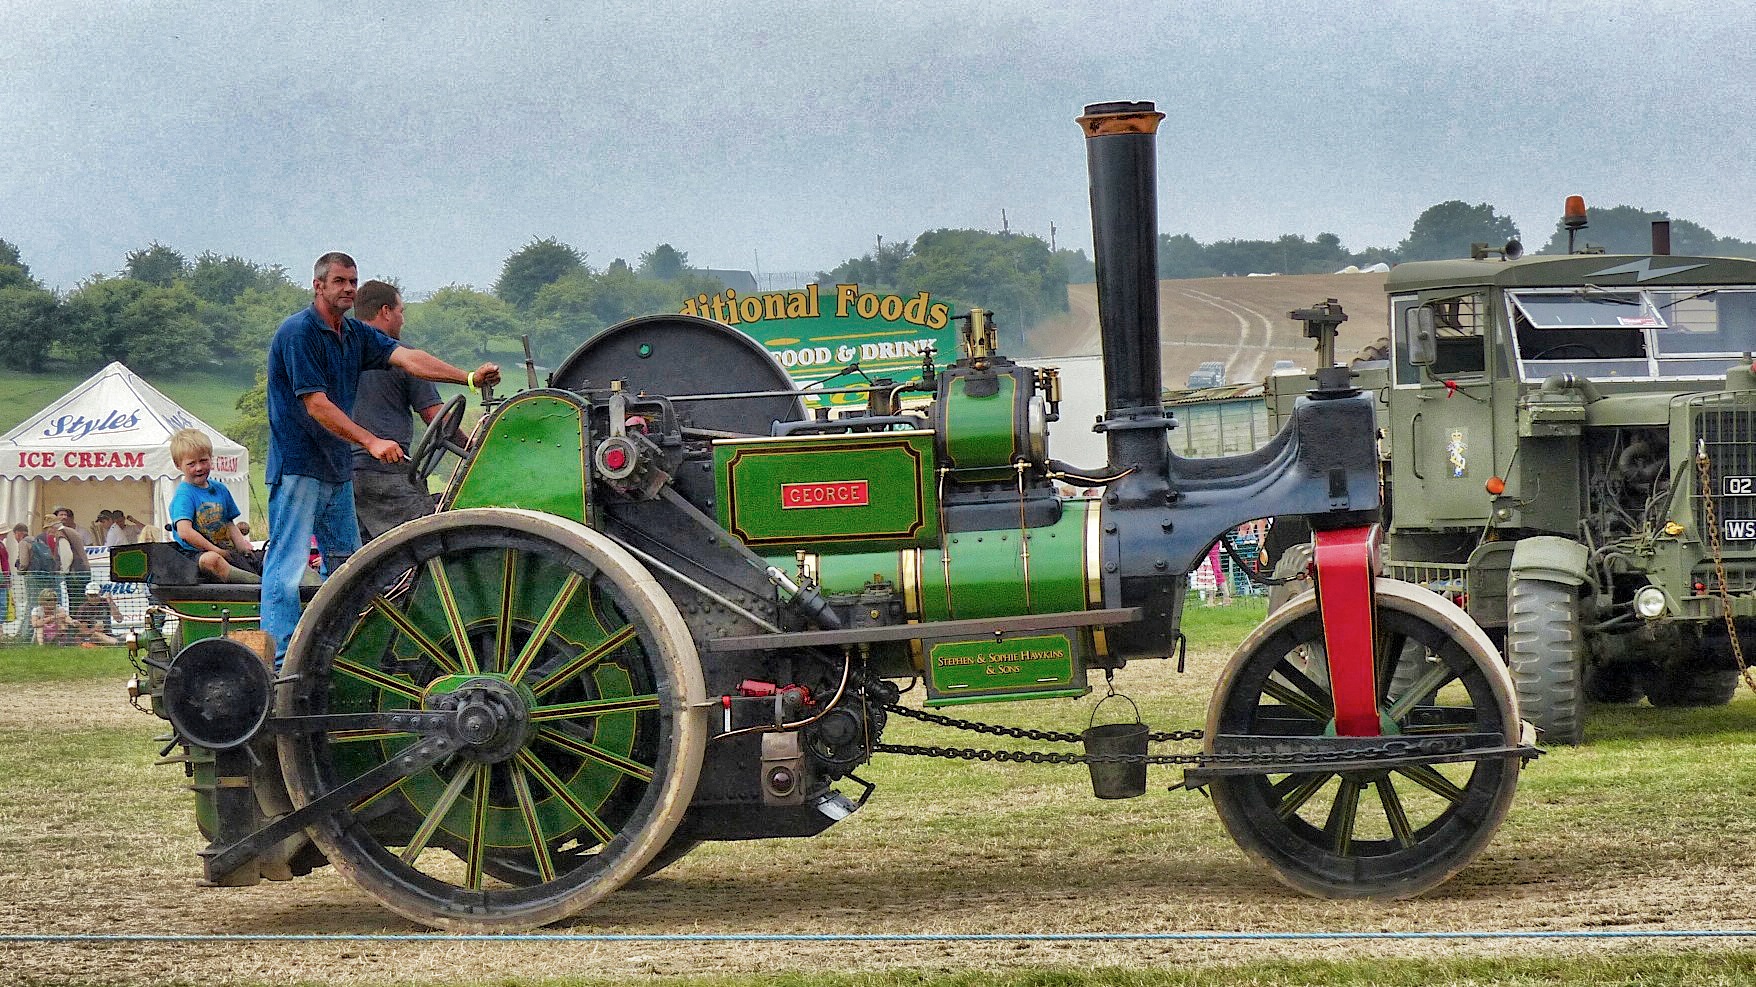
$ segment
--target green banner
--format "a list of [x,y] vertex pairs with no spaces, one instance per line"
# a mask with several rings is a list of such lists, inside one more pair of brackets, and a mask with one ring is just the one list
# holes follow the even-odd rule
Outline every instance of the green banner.
[[[869,378],[887,377],[900,382],[918,375],[924,353],[931,349],[936,364],[944,365],[955,359],[956,334],[951,325],[952,307],[923,291],[911,296],[863,291],[858,284],[837,284],[831,288],[812,283],[802,289],[742,295],[730,288],[716,294],[699,294],[684,305],[680,313],[708,318],[733,326],[766,346],[798,385],[807,386],[841,374],[852,363]],[[850,373],[826,384],[830,387],[852,387],[864,383],[858,374]],[[827,404],[862,403],[856,395],[837,395]]]

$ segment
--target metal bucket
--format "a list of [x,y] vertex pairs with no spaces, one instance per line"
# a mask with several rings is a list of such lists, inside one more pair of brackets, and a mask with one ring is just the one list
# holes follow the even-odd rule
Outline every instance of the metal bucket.
[[[1129,697],[1113,694],[1099,701],[1092,714],[1092,723],[1082,734],[1086,755],[1101,757],[1123,755],[1144,757],[1148,749],[1149,729],[1140,719],[1138,708]],[[1146,789],[1146,763],[1144,759],[1135,761],[1088,761],[1094,795],[1100,799],[1122,799],[1142,796]],[[1096,725],[1095,718],[1101,705],[1113,696],[1124,699],[1134,708],[1134,722]]]

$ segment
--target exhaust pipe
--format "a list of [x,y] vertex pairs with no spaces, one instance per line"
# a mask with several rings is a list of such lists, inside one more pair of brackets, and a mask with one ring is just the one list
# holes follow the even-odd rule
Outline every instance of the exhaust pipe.
[[1163,117],[1150,102],[1107,102],[1088,105],[1078,122],[1086,134],[1106,412],[1102,423],[1111,469],[1133,468],[1146,476],[1164,478],[1169,464],[1168,424],[1163,414],[1158,297],[1155,133]]

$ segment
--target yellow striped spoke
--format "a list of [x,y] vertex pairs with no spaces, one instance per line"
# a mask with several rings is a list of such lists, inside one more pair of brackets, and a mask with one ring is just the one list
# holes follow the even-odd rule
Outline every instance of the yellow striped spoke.
[[443,649],[410,621],[392,602],[379,593],[372,598],[371,606],[392,623],[403,635],[407,637],[442,670],[448,674],[457,674],[460,669],[454,657]]
[[503,554],[501,597],[496,633],[495,671],[507,668],[511,657],[510,650],[511,632],[517,568],[517,553],[509,548]]
[[530,717],[533,722],[540,722],[601,716],[611,713],[658,709],[660,704],[656,693],[636,696],[584,701],[537,707],[533,709]]
[[385,728],[362,728],[364,729],[332,731],[325,736],[330,743],[344,743],[387,739],[397,737],[412,737],[417,736],[408,731]]
[[1464,798],[1464,791],[1430,765],[1415,765],[1396,769],[1397,773],[1401,774],[1427,789],[1455,804]]
[[491,765],[481,764],[474,769],[474,801],[471,827],[466,850],[466,887],[472,890],[480,890],[482,883],[483,865],[486,854],[485,839],[490,792]]
[[1414,846],[1412,829],[1404,807],[1389,778],[1385,776],[1375,782],[1388,825],[1400,846],[1406,848]]
[[1316,720],[1326,721],[1332,718],[1330,711],[1323,708],[1315,701],[1290,685],[1272,677],[1264,684],[1264,693],[1279,700],[1284,704]]
[[1320,790],[1334,774],[1325,772],[1309,775],[1290,775],[1274,787],[1273,791],[1280,799],[1276,811],[1281,820],[1290,818]]
[[372,685],[381,691],[404,697],[419,705],[423,698],[422,692],[404,677],[395,677],[346,659],[338,658],[333,661],[334,670]]
[[507,673],[508,682],[517,683],[529,669],[545,641],[583,584],[585,578],[577,573],[569,572],[567,580],[542,616]]
[[555,880],[555,870],[537,813],[536,803],[532,795],[526,771],[514,765],[510,771],[520,813],[525,823],[541,879],[545,882]]
[[1344,776],[1324,829],[1330,839],[1333,852],[1342,856],[1351,855],[1353,836],[1362,786],[1360,781]]
[[539,732],[538,737],[565,751],[603,764],[641,782],[650,782],[654,776],[652,768],[582,740],[572,737],[553,727],[544,727]]
[[529,753],[528,749],[521,749],[515,756],[515,761],[518,766],[535,775],[542,785],[567,807],[597,839],[601,843],[607,843],[616,835],[594,812],[579,801],[572,791],[540,760]]
[[410,780],[411,775],[404,775],[392,779],[376,790],[359,797],[351,803],[350,808],[354,811],[362,811]]
[[545,676],[532,686],[533,693],[540,697],[578,676],[636,637],[636,629],[633,624],[625,625],[596,646],[582,653],[566,664]]
[[453,588],[440,558],[432,558],[425,565],[431,578],[465,674],[475,674],[478,670],[474,653]]
[[445,816],[462,793],[463,789],[474,779],[475,772],[467,765],[459,765],[444,791],[427,814],[401,853],[402,861],[412,865],[425,848]]
[[1456,674],[1442,658],[1428,668],[1417,680],[1404,690],[1404,694],[1396,697],[1385,712],[1389,719],[1399,724],[1421,701],[1455,678]]

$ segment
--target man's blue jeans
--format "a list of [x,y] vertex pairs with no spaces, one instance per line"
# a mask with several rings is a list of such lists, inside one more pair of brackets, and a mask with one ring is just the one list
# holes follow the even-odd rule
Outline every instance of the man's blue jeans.
[[351,482],[328,483],[309,476],[283,475],[278,482],[269,485],[269,539],[265,552],[262,580],[261,628],[275,641],[275,664],[279,667],[302,612],[298,586],[309,564],[309,545],[315,535],[326,575],[360,547]]

